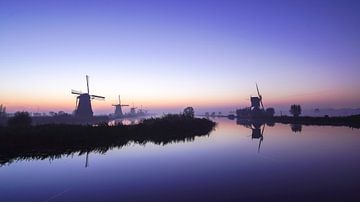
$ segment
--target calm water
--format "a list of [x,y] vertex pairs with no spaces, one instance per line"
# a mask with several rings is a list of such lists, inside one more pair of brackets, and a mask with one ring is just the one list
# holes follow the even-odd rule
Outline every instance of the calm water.
[[90,153],[88,157],[88,167],[85,167],[86,161],[86,155],[64,157],[60,159],[48,160],[19,161],[6,166],[0,167],[0,201],[147,201],[213,201],[238,200],[251,201],[259,200],[268,201],[313,201],[317,200],[360,201],[360,130],[341,127],[331,127],[303,126],[301,132],[292,132],[289,125],[277,124],[273,127],[265,126],[260,151],[258,148],[260,139],[252,139],[252,129],[239,125],[234,121],[223,119],[215,119],[219,123],[216,129],[208,136],[196,138],[194,141],[164,145],[155,145],[150,143],[143,145],[132,144],[120,149],[115,149],[104,154]]

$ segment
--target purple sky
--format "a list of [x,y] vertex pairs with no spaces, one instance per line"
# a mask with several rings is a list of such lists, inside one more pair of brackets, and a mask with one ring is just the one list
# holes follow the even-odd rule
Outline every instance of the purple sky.
[[259,83],[265,105],[286,108],[293,103],[299,103],[308,108],[319,107],[359,107],[360,99],[358,75],[360,75],[360,3],[356,1],[234,1],[227,0],[165,1],[32,1],[0,0],[0,66],[1,70],[0,91],[0,102],[8,107],[9,111],[24,110],[60,110],[71,111],[75,104],[75,99],[70,93],[70,89],[86,90],[85,74],[90,74],[90,88],[93,93],[106,96],[106,102],[94,102],[94,111],[98,113],[107,113],[112,111],[111,104],[116,101],[117,94],[121,94],[124,102],[153,109],[176,110],[188,105],[200,108],[214,108],[247,106],[249,95],[256,95],[255,82]]

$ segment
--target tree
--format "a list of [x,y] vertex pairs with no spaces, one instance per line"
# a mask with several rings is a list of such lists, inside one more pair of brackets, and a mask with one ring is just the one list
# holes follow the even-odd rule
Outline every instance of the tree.
[[298,117],[301,113],[302,110],[300,105],[293,104],[293,106],[292,104],[289,111],[294,117]]
[[8,121],[8,126],[14,126],[18,127],[29,126],[31,125],[32,120],[29,113],[27,112],[16,112],[13,118],[12,116]]
[[5,125],[6,121],[6,115],[7,117],[6,112],[6,107],[1,104],[0,107],[0,126]]
[[183,114],[185,117],[194,118],[194,109],[191,107],[186,107],[183,112]]

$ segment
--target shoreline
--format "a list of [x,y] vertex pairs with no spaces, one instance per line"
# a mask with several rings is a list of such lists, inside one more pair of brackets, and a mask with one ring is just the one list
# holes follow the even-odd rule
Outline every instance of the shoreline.
[[322,117],[300,116],[299,117],[285,116],[278,116],[263,118],[251,118],[253,119],[245,118],[240,118],[236,117],[232,118],[228,117],[230,119],[235,119],[241,122],[254,122],[273,123],[294,124],[307,125],[307,126],[311,125],[320,126],[341,126],[353,128],[360,129],[360,115],[351,115],[353,116],[333,117],[326,117],[328,116]]
[[172,142],[191,141],[196,137],[209,135],[216,125],[216,123],[207,119],[194,118],[190,118],[179,115],[168,115],[161,118],[153,118],[145,120],[141,123],[136,125],[120,125],[110,126],[104,123],[97,126],[85,125],[52,124],[21,127],[0,127],[0,167],[20,159],[36,159],[57,158],[63,155],[70,155],[78,152],[81,153],[94,151],[104,153],[110,149],[116,147],[120,148],[132,142],[140,144],[144,144],[151,142],[164,145]]

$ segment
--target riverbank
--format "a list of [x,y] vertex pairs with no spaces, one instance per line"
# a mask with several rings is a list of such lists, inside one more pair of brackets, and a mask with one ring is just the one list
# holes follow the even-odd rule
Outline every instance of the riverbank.
[[277,116],[265,118],[250,119],[246,119],[236,118],[241,121],[243,120],[247,122],[255,122],[274,123],[293,124],[308,125],[329,126],[342,126],[359,129],[360,127],[360,115],[351,115],[353,116],[333,117],[327,117],[329,116],[321,117],[316,117],[302,116],[298,117],[286,116]]
[[273,117],[273,121],[277,123],[292,124],[310,125],[329,126],[344,126],[354,128],[360,128],[360,115],[352,115],[354,116],[334,117],[327,117],[329,116],[321,117],[307,117],[309,116],[299,117],[279,116]]
[[194,118],[190,118],[180,115],[167,115],[161,118],[155,118],[147,119],[136,125],[120,125],[110,126],[104,123],[96,126],[86,125],[75,125],[61,124],[41,125],[22,127],[0,127],[0,166],[18,159],[35,159],[56,158],[62,155],[70,155],[78,152],[81,153],[94,151],[104,153],[110,149],[116,147],[121,147],[132,142],[140,144],[144,144],[148,142],[152,142],[156,144],[167,144],[173,142],[192,140],[197,136],[201,136],[208,135],[215,128],[215,123],[207,119]]

